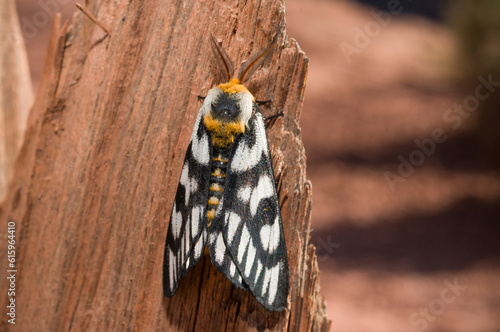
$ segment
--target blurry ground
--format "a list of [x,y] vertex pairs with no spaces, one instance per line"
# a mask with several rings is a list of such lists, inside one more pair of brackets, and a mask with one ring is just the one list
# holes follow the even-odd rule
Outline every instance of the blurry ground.
[[[288,30],[311,60],[301,125],[308,161],[307,175],[313,185],[313,223],[312,240],[318,249],[322,291],[327,300],[327,309],[334,331],[398,331],[500,331],[500,242],[498,238],[500,179],[482,162],[466,132],[474,123],[472,118],[464,119],[455,131],[451,126],[458,124],[443,118],[448,109],[476,91],[461,91],[453,85],[454,69],[451,58],[455,45],[453,33],[437,23],[415,16],[393,15],[386,27],[378,29],[369,8],[353,2],[316,0],[310,1],[288,0]],[[420,162],[415,139],[430,139],[435,128],[442,128],[447,139],[442,143],[429,144],[422,164],[400,182],[393,182],[393,192],[384,175],[385,171],[397,175],[401,158]],[[361,46],[347,59],[339,46],[343,43]],[[369,31],[369,42],[359,38],[355,44],[356,28]]]
[[[307,176],[313,183],[313,222],[312,241],[318,247],[322,293],[326,298],[329,318],[333,320],[332,331],[349,332],[465,331],[470,332],[500,331],[500,242],[496,225],[499,221],[500,178],[481,161],[481,155],[476,152],[467,132],[474,123],[473,117],[463,119],[456,130],[451,127],[454,123],[442,118],[453,104],[462,104],[466,95],[473,95],[475,91],[460,91],[453,83],[455,69],[450,59],[455,46],[454,35],[440,24],[415,16],[393,15],[386,27],[378,29],[369,7],[354,2],[327,0],[288,0],[288,34],[297,40],[311,60],[301,127],[308,160]],[[55,6],[69,19],[75,9],[73,1],[48,1],[18,0],[17,5],[26,40],[34,86],[38,84],[50,23],[43,20],[54,12]],[[428,143],[436,127],[443,130],[444,142],[426,146],[428,155],[419,152],[415,139]],[[356,28],[368,30],[372,37],[356,39]],[[401,160],[423,163],[412,170],[400,165]],[[351,45],[350,62],[340,49],[342,43]],[[405,176],[387,182],[386,171],[398,177],[398,166]],[[43,7],[40,3],[53,5]]]

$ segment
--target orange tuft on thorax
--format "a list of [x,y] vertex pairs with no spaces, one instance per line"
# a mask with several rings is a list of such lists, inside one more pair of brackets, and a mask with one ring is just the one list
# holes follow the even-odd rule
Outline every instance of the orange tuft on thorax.
[[244,134],[245,130],[245,125],[242,121],[234,122],[224,123],[215,119],[209,114],[204,117],[203,121],[205,126],[212,134],[212,142],[214,146],[221,148],[226,148],[230,147],[233,143],[235,138],[238,134]]
[[240,80],[236,78],[231,78],[229,82],[217,85],[223,92],[228,94],[230,95],[245,91],[249,92],[247,88],[241,84]]

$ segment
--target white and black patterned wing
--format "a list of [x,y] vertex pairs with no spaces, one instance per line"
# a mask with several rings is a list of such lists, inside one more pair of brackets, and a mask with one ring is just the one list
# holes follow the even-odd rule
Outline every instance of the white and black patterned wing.
[[244,281],[238,268],[237,267],[227,246],[223,236],[223,223],[214,221],[208,231],[209,234],[208,239],[208,245],[210,252],[211,262],[236,286],[245,290],[250,290]]
[[179,281],[186,275],[189,269],[199,261],[203,253],[207,237],[206,228],[207,221],[206,214],[206,208],[209,182],[211,153],[210,135],[202,124],[202,116],[201,111],[197,119],[186,155],[178,186],[172,211],[170,223],[167,234],[164,257],[163,287],[165,296],[171,297],[177,289]]
[[[227,172],[224,196],[216,213],[213,224],[222,224],[223,239],[238,273],[233,277],[232,271],[225,271],[228,264],[222,270],[230,280],[237,284],[238,275],[242,277],[244,285],[248,287],[259,302],[269,309],[278,311],[286,307],[289,285],[287,254],[278,198],[272,165],[265,130],[264,122],[258,106],[254,104],[255,113],[249,121],[248,128],[245,134],[238,137],[233,146]],[[223,253],[218,250],[213,250],[216,256]]]

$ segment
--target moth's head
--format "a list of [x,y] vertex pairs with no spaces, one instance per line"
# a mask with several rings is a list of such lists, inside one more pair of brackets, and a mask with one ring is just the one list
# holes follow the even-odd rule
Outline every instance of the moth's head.
[[252,114],[254,98],[245,86],[242,85],[238,79],[232,78],[229,82],[216,86],[209,91],[203,103],[202,110],[204,116],[209,115],[215,120],[225,123],[230,123],[234,122],[241,123],[246,126]]
[[209,91],[202,106],[202,111],[204,116],[225,124],[230,123],[238,123],[246,126],[252,115],[253,108],[253,104],[255,100],[253,96],[243,84],[244,81],[249,80],[265,59],[267,55],[272,53],[275,43],[269,45],[252,56],[242,64],[236,77],[233,76],[234,72],[234,67],[232,62],[221,46],[210,33],[212,50],[218,62],[220,71],[227,83],[220,84]]

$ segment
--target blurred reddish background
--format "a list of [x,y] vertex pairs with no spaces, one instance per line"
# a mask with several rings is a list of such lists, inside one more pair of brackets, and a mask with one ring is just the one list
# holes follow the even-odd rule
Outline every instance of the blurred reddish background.
[[[495,2],[462,0],[453,2],[396,0],[369,1],[327,0],[289,0],[287,7],[287,27],[290,37],[295,38],[310,59],[306,96],[301,122],[303,139],[308,159],[307,175],[313,185],[313,221],[312,242],[316,245],[321,273],[321,285],[333,331],[373,332],[442,331],[486,332],[500,331],[500,244],[497,225],[500,221],[499,131],[500,61],[500,9]],[[69,20],[75,9],[74,0],[18,0],[17,5],[30,63],[34,89],[38,85],[51,19],[58,10]]]

